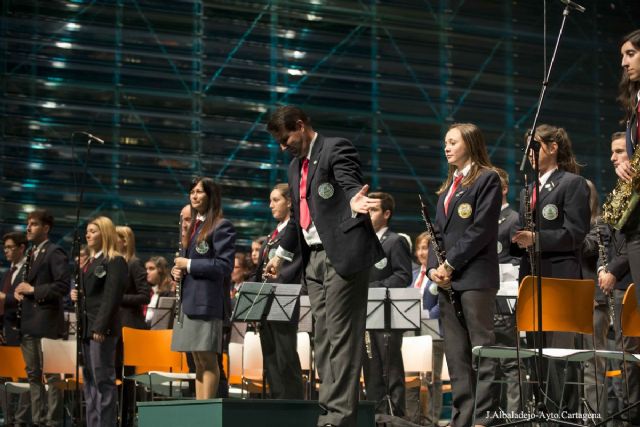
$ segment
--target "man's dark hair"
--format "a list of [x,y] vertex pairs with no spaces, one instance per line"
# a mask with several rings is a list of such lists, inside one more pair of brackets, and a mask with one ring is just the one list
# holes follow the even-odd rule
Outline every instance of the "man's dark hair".
[[301,109],[298,107],[290,105],[277,108],[272,114],[267,124],[267,129],[270,133],[274,133],[284,129],[289,131],[293,131],[297,129],[297,121],[300,120],[306,125],[310,125],[311,121],[310,117]]
[[7,240],[11,240],[18,246],[24,245],[26,249],[27,243],[28,245],[27,239],[25,234],[20,232],[10,232],[3,235],[2,239],[3,245]]
[[44,225],[48,225],[50,230],[53,228],[54,221],[54,217],[45,209],[38,209],[33,211],[28,214],[27,220],[34,219],[40,222]]
[[381,192],[373,192],[366,195],[370,198],[377,199],[381,199],[381,208],[383,215],[385,211],[390,211],[390,216],[388,220],[389,223],[394,213],[395,207],[395,202],[393,197],[389,193]]

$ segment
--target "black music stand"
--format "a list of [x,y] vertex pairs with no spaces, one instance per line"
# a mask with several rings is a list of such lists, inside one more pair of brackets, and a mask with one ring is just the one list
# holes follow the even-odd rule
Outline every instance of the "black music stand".
[[386,403],[390,415],[394,417],[394,409],[390,398],[389,381],[389,361],[390,355],[389,338],[392,331],[420,330],[421,326],[422,297],[419,289],[415,288],[370,288],[368,292],[366,327],[366,331],[384,331],[385,360],[383,376],[385,381],[385,397],[375,405],[377,409],[381,404]]
[[153,307],[154,312],[150,322],[150,330],[172,329],[173,325],[174,316],[171,315],[174,313],[176,302],[176,297],[159,297],[157,301],[156,307]]

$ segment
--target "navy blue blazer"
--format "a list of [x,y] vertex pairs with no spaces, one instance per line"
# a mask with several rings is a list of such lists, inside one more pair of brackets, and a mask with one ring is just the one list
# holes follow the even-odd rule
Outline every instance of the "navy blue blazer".
[[[326,138],[318,134],[310,156],[307,184],[307,199],[311,216],[328,257],[338,274],[348,276],[368,269],[384,257],[384,252],[374,231],[368,214],[358,214],[353,218],[350,206],[350,199],[359,192],[363,185],[359,156],[357,151],[349,140],[342,138]],[[280,246],[289,252],[295,253],[299,242],[304,266],[308,261],[310,252],[305,242],[299,222],[299,205],[300,201],[299,186],[302,161],[295,157],[289,165],[288,177],[292,198],[292,214],[285,230]]]
[[[14,293],[17,286],[22,280],[26,263],[23,263],[12,282],[4,302],[3,329],[6,345],[15,346],[20,345],[20,333],[18,329],[17,314],[17,301],[15,300]],[[6,275],[10,274],[10,269],[3,274],[0,283],[4,283]]]
[[[498,224],[502,200],[500,178],[494,170],[484,170],[469,187],[462,186],[453,196],[448,207],[448,216],[444,211],[444,200],[448,191],[443,192],[438,199],[436,218],[434,222],[434,231],[438,239],[444,246],[447,261],[454,269],[452,276],[452,286],[454,290],[499,289],[499,272],[497,248]],[[438,266],[437,259],[432,249],[428,256],[427,271]]]
[[411,271],[412,271],[410,250],[406,240],[394,232],[387,230],[380,240],[382,246],[386,256],[371,268],[369,278],[369,287],[372,288],[376,287],[403,288],[410,285]]
[[[541,190],[535,209],[541,209],[539,238],[541,253],[541,275],[546,277],[582,279],[581,262],[581,254],[583,242],[590,229],[590,216],[589,197],[590,193],[585,178],[559,169],[553,172]],[[521,259],[519,280],[530,273],[529,258],[525,251]],[[520,223],[524,225],[524,188],[521,193]]]
[[197,236],[202,226],[202,223],[190,241],[185,256],[191,260],[189,273],[184,277],[181,290],[182,306],[183,312],[190,317],[213,318],[225,319],[225,304],[224,289],[229,287],[231,273],[234,267],[236,232],[231,222],[223,217],[217,225],[215,229],[206,236],[202,243],[197,244]]

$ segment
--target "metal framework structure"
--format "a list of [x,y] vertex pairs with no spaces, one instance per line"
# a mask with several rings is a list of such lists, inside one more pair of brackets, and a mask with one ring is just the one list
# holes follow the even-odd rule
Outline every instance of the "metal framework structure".
[[[421,231],[416,194],[421,191],[434,204],[434,193],[446,172],[441,140],[452,122],[472,121],[483,128],[493,162],[511,174],[513,199],[521,180],[517,173],[522,137],[532,118],[543,73],[543,9],[547,9],[548,42],[555,37],[563,6],[557,1],[349,0],[3,0],[0,33],[1,110],[2,232],[24,228],[26,213],[37,206],[51,209],[57,220],[54,235],[70,243],[77,175],[85,161],[90,163],[84,218],[104,213],[120,224],[130,224],[136,233],[141,256],[172,253],[177,237],[177,215],[187,198],[188,183],[197,173],[214,177],[223,185],[225,215],[236,224],[242,247],[274,226],[268,207],[269,189],[286,178],[287,157],[263,130],[272,106],[288,103],[300,104],[310,113],[315,127],[325,134],[349,137],[359,148],[366,178],[373,188],[389,192],[396,197],[395,229],[414,235]],[[571,14],[541,121],[567,127],[587,176],[605,193],[615,181],[608,165],[609,133],[619,129],[616,87],[620,73],[618,45],[619,36],[638,27],[639,5],[633,0],[585,1],[586,14]],[[105,139],[106,145],[93,146],[91,159],[84,158],[85,140],[73,131],[88,131]]]

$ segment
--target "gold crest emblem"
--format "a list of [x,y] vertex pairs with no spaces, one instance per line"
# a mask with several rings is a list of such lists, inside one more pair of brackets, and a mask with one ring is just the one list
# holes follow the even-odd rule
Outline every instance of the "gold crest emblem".
[[465,219],[469,218],[472,214],[473,211],[471,205],[468,203],[463,203],[458,207],[457,212],[460,217],[464,219]]

